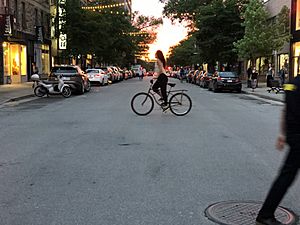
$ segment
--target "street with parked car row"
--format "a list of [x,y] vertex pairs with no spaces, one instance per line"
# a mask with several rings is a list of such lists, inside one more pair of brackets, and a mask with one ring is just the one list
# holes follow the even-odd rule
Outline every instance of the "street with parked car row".
[[[135,225],[149,224],[158,225],[192,225],[197,224],[206,225],[215,224],[205,216],[205,209],[216,202],[235,200],[262,202],[278,169],[285,154],[275,151],[274,144],[279,128],[278,124],[282,103],[248,95],[231,92],[215,93],[191,84],[169,77],[169,82],[177,84],[173,89],[186,89],[193,102],[193,107],[187,115],[179,117],[168,111],[163,112],[159,106],[155,105],[154,109],[148,116],[138,116],[131,110],[130,103],[133,96],[139,92],[146,92],[150,84],[150,76],[143,79],[133,78],[111,85],[92,85],[90,91],[82,95],[75,94],[66,99],[59,95],[4,103],[0,108],[1,122],[0,137],[2,141],[0,155],[0,224],[37,224],[50,225],[57,224],[72,225],[76,224]],[[281,205],[293,209],[296,214],[300,214],[300,195],[296,188],[300,180],[289,192]]]

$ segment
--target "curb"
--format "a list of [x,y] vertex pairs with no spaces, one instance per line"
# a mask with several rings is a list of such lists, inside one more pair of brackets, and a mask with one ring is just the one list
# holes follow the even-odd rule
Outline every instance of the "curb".
[[2,102],[0,102],[0,105],[11,102],[22,100],[27,98],[34,97],[34,94],[29,94],[27,95],[20,96],[18,97],[14,97],[9,99]]
[[259,97],[262,98],[269,100],[275,101],[283,103],[285,102],[284,100],[280,100],[280,99],[269,96],[264,95],[262,94],[245,91],[242,90],[242,93],[249,95],[254,95]]

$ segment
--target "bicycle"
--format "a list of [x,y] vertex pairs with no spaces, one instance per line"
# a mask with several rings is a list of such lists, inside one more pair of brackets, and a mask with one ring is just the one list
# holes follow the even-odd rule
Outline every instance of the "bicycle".
[[151,80],[150,85],[148,92],[141,92],[134,95],[131,101],[131,108],[133,112],[140,116],[145,116],[147,115],[153,110],[154,106],[154,102],[160,106],[165,113],[167,109],[171,109],[170,110],[174,115],[179,116],[183,116],[189,113],[192,107],[192,102],[189,96],[183,92],[188,91],[183,89],[181,90],[172,90],[172,88],[177,84],[173,83],[168,83],[168,86],[170,86],[169,90],[167,92],[167,97],[171,96],[168,102],[167,108],[164,108],[160,103],[156,96],[162,97],[161,96],[152,90],[153,82],[153,80]]

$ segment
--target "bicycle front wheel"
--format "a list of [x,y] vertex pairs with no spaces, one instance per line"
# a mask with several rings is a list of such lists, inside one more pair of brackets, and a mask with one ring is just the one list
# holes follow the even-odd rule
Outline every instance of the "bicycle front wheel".
[[134,96],[131,101],[131,107],[134,113],[135,113],[138,115],[143,116],[147,115],[153,110],[154,106],[154,101],[152,97],[149,94],[145,93],[141,92],[143,93],[139,93]]
[[192,102],[190,98],[187,94],[183,93],[176,93],[171,97],[169,101],[170,111],[177,116],[183,116],[189,113],[192,107]]

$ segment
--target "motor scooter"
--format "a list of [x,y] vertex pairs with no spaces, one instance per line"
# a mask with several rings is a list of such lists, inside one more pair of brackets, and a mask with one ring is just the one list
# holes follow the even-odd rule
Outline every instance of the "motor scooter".
[[[70,97],[72,93],[71,88],[68,84],[65,84],[62,76],[60,75],[57,76],[58,82],[58,84],[46,84],[44,81],[40,80],[37,82],[37,86],[34,88],[34,92],[35,96],[40,97],[44,97],[42,96],[47,95],[48,98],[50,94],[61,94],[66,98]],[[33,81],[37,81],[36,78],[37,77],[33,77],[34,75],[33,74],[31,78]]]

